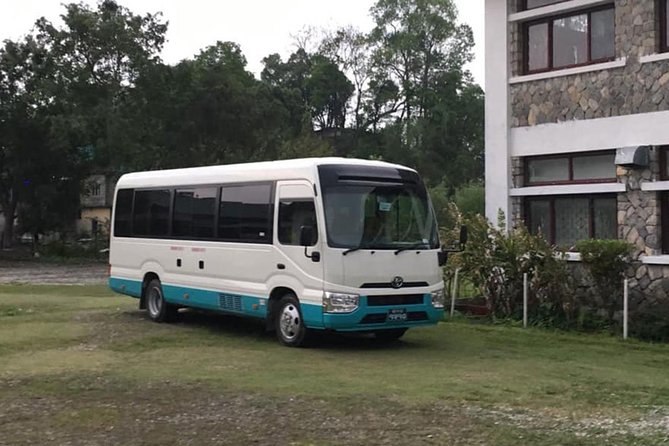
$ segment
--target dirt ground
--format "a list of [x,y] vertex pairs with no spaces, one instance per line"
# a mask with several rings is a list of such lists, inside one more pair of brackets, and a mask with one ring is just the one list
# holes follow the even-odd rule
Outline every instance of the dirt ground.
[[106,283],[108,276],[108,265],[100,263],[64,264],[30,261],[2,261],[0,264],[0,284],[40,284],[61,285],[65,284],[70,285],[89,285],[102,284]]

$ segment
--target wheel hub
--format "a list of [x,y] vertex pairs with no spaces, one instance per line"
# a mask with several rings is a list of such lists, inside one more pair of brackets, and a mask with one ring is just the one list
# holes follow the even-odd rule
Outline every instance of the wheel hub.
[[290,304],[283,307],[280,319],[280,330],[283,337],[288,340],[292,340],[298,336],[301,324],[299,312],[295,305]]

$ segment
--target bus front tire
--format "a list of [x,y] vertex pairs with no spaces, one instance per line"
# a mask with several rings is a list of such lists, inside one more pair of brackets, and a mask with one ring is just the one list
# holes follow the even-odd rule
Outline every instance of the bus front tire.
[[164,300],[163,293],[160,281],[157,279],[153,279],[149,283],[146,289],[145,300],[146,298],[146,306],[150,319],[156,322],[170,322],[175,320],[177,316],[178,308],[168,303]]
[[304,324],[300,307],[299,302],[294,295],[288,294],[279,301],[278,308],[275,314],[275,318],[274,323],[278,340],[283,345],[290,347],[303,347],[307,345],[307,341],[309,337],[309,331]]

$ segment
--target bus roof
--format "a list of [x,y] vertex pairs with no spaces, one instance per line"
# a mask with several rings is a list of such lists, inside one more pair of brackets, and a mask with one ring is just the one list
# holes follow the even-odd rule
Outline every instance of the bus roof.
[[122,175],[117,184],[117,188],[132,188],[189,185],[206,184],[215,184],[223,182],[266,181],[297,179],[307,179],[315,181],[317,172],[317,167],[321,165],[354,165],[382,167],[415,171],[405,166],[385,162],[346,158],[330,157],[326,158],[309,158],[286,160],[199,167],[138,172]]

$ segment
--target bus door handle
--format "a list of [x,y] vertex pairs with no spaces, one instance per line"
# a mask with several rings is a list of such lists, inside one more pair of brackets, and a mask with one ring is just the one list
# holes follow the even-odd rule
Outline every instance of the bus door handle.
[[205,261],[201,260],[199,262],[199,269],[204,269],[204,262]]
[[286,267],[285,264],[279,263],[278,262],[277,267],[280,270],[285,270]]

